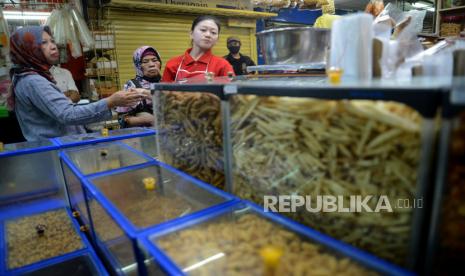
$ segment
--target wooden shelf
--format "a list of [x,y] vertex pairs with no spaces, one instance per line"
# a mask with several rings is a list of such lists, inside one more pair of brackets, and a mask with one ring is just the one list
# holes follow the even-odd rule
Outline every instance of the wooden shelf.
[[464,9],[465,11],[465,6],[457,6],[459,7],[454,7],[450,8],[440,9],[439,12],[446,12],[460,10]]

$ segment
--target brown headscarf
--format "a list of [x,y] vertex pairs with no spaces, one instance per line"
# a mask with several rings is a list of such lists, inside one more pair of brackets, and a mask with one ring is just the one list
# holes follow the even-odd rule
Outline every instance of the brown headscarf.
[[12,79],[12,84],[7,102],[10,109],[14,109],[14,87],[19,79],[24,76],[34,74],[38,74],[44,77],[51,82],[55,83],[55,80],[49,70],[51,66],[47,61],[41,49],[42,39],[42,35],[44,31],[52,36],[49,26],[29,26],[16,30],[10,37],[10,55],[13,65],[10,71],[10,76]]

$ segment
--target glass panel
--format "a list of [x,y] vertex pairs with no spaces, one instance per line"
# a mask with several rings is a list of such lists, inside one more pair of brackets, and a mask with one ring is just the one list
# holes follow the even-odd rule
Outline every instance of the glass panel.
[[56,151],[46,151],[37,153],[18,155],[0,158],[0,206],[3,205],[17,203],[23,201],[40,197],[52,197],[65,200],[63,179],[58,155]]
[[[437,1],[433,0],[429,0],[411,1],[402,0],[397,2],[397,6],[401,8],[402,10],[406,12],[406,16],[410,15],[414,17],[424,14],[424,20],[417,23],[422,25],[418,26],[418,29],[421,30],[421,33],[435,33],[436,19]],[[415,23],[415,19],[413,22]]]
[[126,128],[122,129],[118,129],[110,131],[109,134],[111,136],[116,136],[129,135],[133,134],[144,133],[148,131],[148,129],[140,128]]
[[23,217],[6,221],[6,230],[7,256],[7,268],[12,269],[21,267],[47,259],[76,251],[84,247],[80,236],[77,234],[73,224],[65,209],[59,209],[40,214]]
[[158,157],[156,145],[156,139],[154,135],[150,135],[150,136],[139,137],[135,138],[120,140],[122,142],[137,150],[142,152],[156,159]]
[[[391,102],[353,100],[341,101],[320,100],[304,98],[235,96],[232,101],[233,185],[235,194],[260,204],[264,204],[264,196],[310,196],[310,207],[316,211],[309,211],[307,206],[300,206],[293,212],[283,212],[295,220],[336,238],[345,241],[398,264],[404,264],[407,257],[413,209],[399,203],[413,203],[416,191],[418,169],[420,164],[421,132],[422,118],[415,110],[402,104]],[[322,211],[322,196],[333,196],[341,207],[350,208],[350,211]],[[361,208],[353,209],[358,196],[362,200],[368,198],[367,205],[373,212]],[[376,213],[376,207],[387,200],[394,212],[388,212],[384,209]]]
[[346,257],[331,251],[309,239],[285,228],[281,225],[271,221],[251,210],[237,210],[185,229],[156,238],[151,238],[151,241],[164,251],[189,275],[376,275],[376,273],[368,270]]
[[[100,139],[104,138],[101,134],[101,132],[93,132],[95,133],[91,133],[72,135],[57,138],[64,144],[68,144],[83,141]],[[126,129],[121,129],[109,131],[109,136],[118,136],[135,134],[147,132],[149,130],[142,128],[124,128]]]
[[119,144],[115,143],[105,143],[94,146],[84,147],[78,150],[71,150],[67,151],[67,154],[76,166],[85,174],[90,174],[109,170],[147,162],[147,160]]
[[76,275],[99,275],[99,274],[90,256],[88,255],[82,255],[65,261],[42,268],[38,270],[23,274],[29,276],[40,276],[61,275],[65,275],[69,276]]
[[71,207],[74,211],[79,211],[81,216],[86,224],[90,222],[87,212],[85,201],[85,196],[80,181],[70,169],[66,163],[62,162],[63,170],[69,196]]
[[143,228],[158,224],[175,218],[180,217],[225,201],[225,199],[199,187],[188,180],[166,169],[156,166],[152,166],[140,169],[133,170],[92,179],[92,183],[103,193],[108,200],[112,202],[127,219],[134,225],[139,228]]
[[[119,263],[122,268],[136,264],[136,259],[134,255],[134,250],[131,242],[120,227],[116,223],[107,213],[101,205],[93,198],[89,196],[89,207],[91,214],[94,229],[99,245],[104,247],[111,253],[111,257]],[[137,264],[136,266],[136,272],[137,270]]]
[[222,189],[224,188],[223,147],[221,109],[220,99],[215,95],[208,93],[168,92],[163,92],[155,102],[155,108],[158,130],[157,139],[160,139],[161,150],[160,155],[161,160],[205,182]]

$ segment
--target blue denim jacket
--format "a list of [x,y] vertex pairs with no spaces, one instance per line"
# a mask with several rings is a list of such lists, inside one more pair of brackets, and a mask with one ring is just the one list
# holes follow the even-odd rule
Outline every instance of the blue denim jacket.
[[83,106],[73,104],[58,88],[58,87],[40,75],[26,75],[16,80],[15,91],[15,111],[22,131],[24,136],[28,141],[32,141],[68,135],[77,134],[73,128],[66,128],[70,125],[81,125],[111,119],[111,112],[105,99]]

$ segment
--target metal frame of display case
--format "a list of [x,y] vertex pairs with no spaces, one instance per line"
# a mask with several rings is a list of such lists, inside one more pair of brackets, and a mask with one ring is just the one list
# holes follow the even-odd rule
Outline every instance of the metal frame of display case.
[[[36,142],[25,142],[13,144],[9,144],[5,145],[5,150],[2,152],[0,152],[0,164],[6,158],[24,156],[31,154],[37,154],[54,151],[58,152],[60,148],[58,144],[52,139]],[[42,189],[31,192],[26,192],[18,194],[14,194],[13,196],[0,196],[0,202],[15,201],[13,200],[24,198],[33,198],[58,191],[60,183],[51,183],[52,187]],[[16,147],[19,146],[19,149],[14,149],[8,150],[9,147]],[[60,175],[61,170],[56,172]]]
[[[430,173],[433,157],[433,147],[435,139],[433,121],[441,101],[441,95],[450,90],[450,81],[446,79],[431,84],[431,79],[421,78],[408,81],[396,81],[392,80],[386,81],[360,82],[353,80],[346,81],[339,85],[328,85],[326,77],[284,77],[272,79],[271,78],[261,79],[255,76],[227,78],[216,78],[212,80],[201,80],[189,81],[185,84],[176,83],[172,84],[163,83],[155,84],[152,88],[155,105],[157,96],[164,91],[209,92],[221,98],[223,122],[223,142],[225,163],[226,191],[233,192],[232,173],[232,158],[231,127],[226,122],[231,118],[229,100],[229,96],[236,95],[276,96],[338,100],[373,100],[394,101],[403,103],[413,108],[421,114],[424,120],[421,132],[421,144],[420,161],[416,186],[416,198],[423,198],[428,194]],[[408,268],[414,270],[421,269],[419,254],[421,250],[421,241],[427,239],[420,235],[422,227],[426,222],[426,210],[415,210],[412,220],[411,239],[408,255]],[[308,82],[292,83],[294,79],[313,80]]]
[[[443,93],[442,99],[441,124],[438,145],[436,168],[435,182],[432,200],[433,200],[431,214],[428,236],[424,270],[425,275],[431,275],[433,270],[435,256],[437,256],[437,252],[440,236],[440,229],[442,217],[442,206],[445,198],[445,192],[449,185],[447,178],[449,165],[450,144],[452,137],[452,120],[460,113],[465,111],[465,102],[452,103],[452,94],[455,92]],[[465,93],[465,90],[461,90],[461,93]]]
[[[80,231],[80,226],[74,219],[69,209],[62,202],[45,199],[47,200],[23,206],[18,211],[17,206],[10,207],[10,210],[3,210],[1,214],[0,221],[0,274],[19,275],[32,272],[52,266],[81,256],[88,255],[90,261],[98,275],[109,275],[98,258],[91,245],[84,233]],[[8,248],[5,239],[5,221],[7,220],[16,219],[27,216],[31,216],[54,210],[66,210],[67,215],[73,226],[73,228],[81,239],[83,247],[78,250],[49,258],[19,268],[11,269],[12,270],[6,268],[6,258],[8,254],[7,250]]]
[[[162,228],[188,221],[194,217],[204,215],[235,204],[238,200],[236,197],[213,187],[176,169],[132,148],[126,144],[120,143],[121,146],[144,158],[147,162],[96,173],[92,173],[86,175],[79,170],[64,152],[59,153],[62,161],[80,181],[85,200],[88,219],[92,238],[99,249],[106,255],[108,260],[112,265],[116,273],[120,273],[123,269],[116,259],[112,255],[104,243],[98,239],[93,222],[89,204],[90,200],[96,200],[106,213],[116,224],[124,234],[127,240],[131,242],[134,251],[135,261],[138,265],[138,271],[140,275],[146,275],[145,258],[143,253],[140,249],[137,241],[140,236],[148,232],[156,231],[156,229]],[[118,209],[114,204],[107,199],[92,183],[92,179],[130,171],[138,169],[146,168],[156,166],[161,175],[159,168],[163,168],[182,178],[189,180],[191,184],[225,199],[225,201],[219,204],[211,206],[184,216],[172,219],[162,223],[143,228],[139,228],[131,223]],[[123,236],[109,242],[111,243],[124,238]],[[162,183],[160,174],[157,178],[159,179],[158,183]]]
[[245,209],[249,209],[255,214],[307,238],[327,248],[336,253],[340,253],[365,267],[387,275],[414,275],[414,274],[388,262],[363,251],[346,243],[340,241],[296,222],[281,215],[271,212],[265,212],[262,207],[254,203],[247,201],[241,201],[233,205],[222,208],[208,214],[194,217],[190,220],[171,226],[160,228],[156,231],[147,233],[141,238],[141,242],[144,246],[164,270],[170,275],[186,275],[173,259],[171,259],[167,253],[151,242],[151,238],[158,238],[175,232],[197,226],[235,210]]

